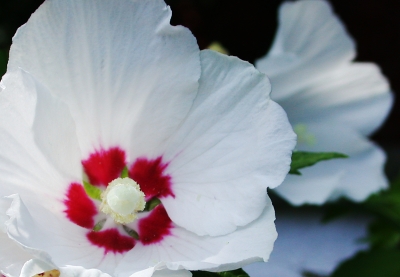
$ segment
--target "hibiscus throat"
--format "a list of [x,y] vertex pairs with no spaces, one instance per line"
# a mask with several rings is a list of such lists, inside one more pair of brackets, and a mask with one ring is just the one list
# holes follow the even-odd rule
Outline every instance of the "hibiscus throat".
[[82,183],[71,183],[66,191],[64,202],[66,208],[64,212],[69,221],[75,224],[87,229],[86,237],[93,246],[103,249],[105,254],[114,253],[124,253],[134,248],[136,244],[148,245],[161,242],[164,238],[170,235],[173,228],[172,222],[162,204],[162,199],[166,197],[175,197],[172,190],[172,181],[170,176],[165,173],[168,163],[164,163],[161,156],[155,159],[139,158],[132,163],[127,162],[125,152],[117,146],[106,150],[102,149],[91,154],[88,159],[82,161],[84,176]]

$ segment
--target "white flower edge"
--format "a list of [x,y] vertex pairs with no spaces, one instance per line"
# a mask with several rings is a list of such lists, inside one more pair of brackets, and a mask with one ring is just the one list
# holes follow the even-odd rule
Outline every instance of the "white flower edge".
[[366,227],[370,220],[366,217],[354,216],[343,218],[327,223],[321,223],[322,214],[317,211],[290,211],[278,212],[276,224],[279,233],[279,237],[275,243],[274,250],[268,263],[254,263],[243,268],[252,277],[298,277],[302,276],[302,272],[307,271],[325,276],[330,274],[340,262],[350,257],[359,250],[365,249],[368,246],[357,241],[366,236]]

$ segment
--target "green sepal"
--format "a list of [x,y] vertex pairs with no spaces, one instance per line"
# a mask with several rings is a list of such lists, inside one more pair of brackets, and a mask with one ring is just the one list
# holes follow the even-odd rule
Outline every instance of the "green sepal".
[[158,198],[154,198],[149,201],[147,202],[146,203],[145,207],[143,211],[150,211],[154,209],[154,208],[160,204],[161,204],[161,202]]
[[139,234],[134,230],[125,225],[123,225],[123,228],[126,233],[130,236],[137,240],[139,240]]
[[86,193],[90,198],[101,201],[101,196],[102,190],[90,184],[89,182],[83,181],[83,186]]
[[215,272],[199,271],[192,271],[192,276],[195,277],[249,277],[249,275],[242,269],[235,269],[237,270],[219,272]]
[[120,175],[121,178],[125,178],[129,177],[129,172],[127,166],[125,166],[122,171]]
[[294,151],[292,154],[292,158],[291,167],[289,173],[290,174],[301,175],[300,169],[302,168],[311,166],[321,161],[339,158],[348,158],[348,156],[344,154],[335,152],[312,152],[298,151]]
[[106,219],[104,219],[102,220],[97,223],[96,224],[93,228],[93,231],[97,232],[101,230],[103,227],[106,221]]

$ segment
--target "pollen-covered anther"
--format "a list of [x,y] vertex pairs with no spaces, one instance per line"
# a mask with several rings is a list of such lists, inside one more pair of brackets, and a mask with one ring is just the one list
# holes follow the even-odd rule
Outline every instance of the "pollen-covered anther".
[[129,178],[118,178],[109,183],[107,188],[101,195],[102,202],[100,206],[100,210],[104,213],[110,215],[116,223],[126,224],[134,221],[137,216],[137,212],[142,211],[145,207],[145,195],[140,189],[139,185],[133,180]]

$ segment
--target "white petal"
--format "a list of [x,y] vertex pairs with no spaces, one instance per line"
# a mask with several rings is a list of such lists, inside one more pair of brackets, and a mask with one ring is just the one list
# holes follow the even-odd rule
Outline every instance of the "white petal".
[[353,41],[348,35],[342,24],[333,12],[328,2],[322,1],[297,1],[295,2],[287,2],[281,5],[279,12],[279,26],[273,46],[267,56],[257,61],[256,65],[259,70],[265,73],[270,77],[272,84],[272,99],[279,101],[295,93],[301,88],[332,69],[344,63],[351,61],[355,56],[355,46]]
[[[81,159],[76,135],[75,126],[67,106],[58,99],[54,97],[28,73],[20,69],[8,71],[2,81],[3,90],[2,95],[3,106],[7,106],[9,111],[10,108],[20,116],[20,124],[24,125],[28,128],[32,128],[36,145],[49,161],[49,163],[55,166],[59,172],[64,174],[67,179],[73,180],[80,176],[82,171],[80,160]],[[14,125],[8,125],[11,133],[16,126]],[[6,116],[4,121],[10,119]],[[13,124],[18,124],[14,121]]]
[[62,267],[59,269],[61,274],[60,277],[109,277],[111,276],[105,273],[104,273],[97,269],[86,269],[82,267],[76,266],[64,266],[66,267]]
[[[35,142],[34,135],[31,129],[34,123],[35,111],[37,97],[36,82],[20,69],[6,74],[2,82],[4,88],[0,95],[0,170],[1,196],[9,195],[16,192],[16,187],[21,195],[25,195],[40,202],[37,197],[47,196],[49,200],[42,202],[52,209],[58,205],[58,198],[64,190],[63,184],[68,185],[71,180],[62,176],[58,170],[51,164],[49,159],[45,157]],[[62,157],[53,157],[58,160],[60,166],[63,164]],[[59,187],[53,184],[61,184]],[[54,137],[49,135],[49,139]],[[49,114],[51,117],[55,114]],[[34,189],[35,193],[31,193]]]
[[171,270],[165,269],[163,270],[157,270],[153,273],[152,277],[191,277],[192,275],[190,271],[184,270]]
[[1,197],[0,200],[0,246],[0,271],[4,274],[8,276],[19,276],[21,271],[22,267],[26,261],[33,258],[33,256],[24,251],[16,242],[9,238],[6,232],[6,227],[5,223],[8,219],[8,216],[6,214],[7,209],[10,207],[11,201],[10,199]]
[[259,216],[265,207],[266,188],[279,186],[289,169],[291,151],[295,142],[295,137],[285,114],[281,107],[269,99],[268,94],[270,87],[268,80],[248,63],[211,51],[205,51],[201,53],[203,71],[198,95],[191,111],[179,130],[172,138],[165,156],[170,163],[167,169],[168,173],[172,177],[174,197],[169,197],[162,200],[171,219],[179,225],[199,235],[222,235],[233,231],[239,226],[244,226]]
[[90,244],[86,237],[87,230],[76,225],[67,220],[63,214],[54,214],[47,209],[43,209],[39,203],[35,205],[29,205],[29,210],[18,196],[14,196],[12,206],[7,212],[11,219],[7,223],[7,228],[9,236],[21,245],[27,252],[43,261],[50,263],[53,261],[57,266],[69,265],[80,266],[84,265],[87,268],[97,268],[109,274],[113,274],[116,266],[121,259],[121,255],[109,255],[105,256],[102,250]]
[[132,274],[130,277],[190,277],[193,275],[190,271],[182,269],[174,270],[172,270],[168,269],[164,262],[157,265],[157,266],[149,268],[145,270]]
[[311,83],[290,98],[280,101],[280,103],[287,113],[292,124],[299,122],[305,122],[318,120],[327,124],[331,122],[339,123],[350,126],[365,135],[369,135],[380,126],[386,117],[389,111],[393,101],[393,97],[390,93],[390,88],[388,82],[376,65],[365,63],[353,63],[339,68],[331,72],[326,76]]
[[269,197],[267,197],[267,205],[262,214],[259,218],[250,224],[237,230],[237,231],[221,238],[221,239],[226,241],[224,248],[216,256],[206,259],[206,262],[217,264],[221,264],[222,265],[212,269],[212,271],[220,271],[231,270],[239,268],[256,261],[262,261],[267,262],[274,245],[277,235],[274,222],[275,218],[275,213]]
[[[127,276],[133,272],[143,270],[150,267],[153,267],[160,263],[168,263],[180,265],[180,262],[193,262],[195,266],[199,266],[197,262],[200,262],[211,256],[215,255],[223,246],[223,242],[219,241],[214,238],[198,236],[190,232],[178,227],[174,227],[171,231],[171,235],[167,236],[159,243],[148,245],[136,244],[134,248],[127,253],[125,255],[123,259],[116,269],[118,273]],[[135,260],[135,263],[130,262]],[[196,267],[195,269],[200,269]]]
[[308,145],[300,142],[297,146],[299,150],[322,152],[332,151],[347,154],[350,158],[342,159],[337,159],[321,162],[311,167],[301,169],[302,176],[288,175],[280,187],[276,188],[276,192],[293,204],[298,205],[306,203],[321,204],[328,200],[334,200],[342,196],[344,196],[356,201],[362,201],[370,194],[386,187],[387,187],[387,182],[383,169],[385,159],[385,155],[381,149],[363,137],[353,130],[340,125],[328,124],[307,124],[309,134],[315,136],[315,144]]
[[[184,269],[191,270],[223,271],[236,269],[253,262],[258,261],[267,261],[272,250],[277,235],[274,223],[275,218],[274,211],[270,198],[266,198],[267,205],[260,217],[253,222],[246,226],[238,228],[236,231],[227,235],[214,237],[208,236],[198,236],[187,231],[182,228],[176,227],[172,230],[172,235],[165,237],[159,244],[143,246],[139,244],[135,248],[128,252],[118,267],[117,271],[126,275],[130,271],[142,270],[148,267],[156,267],[162,265],[169,269],[174,270]],[[128,261],[137,261],[133,264]]]
[[60,277],[110,277],[110,275],[104,273],[97,269],[86,269],[82,267],[78,266],[66,266],[59,268],[55,268],[46,264],[39,260],[35,259],[27,262],[24,266],[20,277],[31,277],[42,272],[54,269],[58,269],[60,272]]
[[57,269],[53,264],[49,264],[41,260],[37,259],[31,259],[25,263],[22,269],[20,277],[31,277],[37,274],[45,272],[50,270]]
[[5,224],[6,222],[9,218],[6,213],[11,204],[12,200],[6,197],[0,197],[0,233],[6,233],[6,228]]
[[84,157],[95,148],[119,145],[130,149],[132,156],[149,155],[161,150],[157,148],[175,130],[190,108],[197,90],[200,73],[199,52],[195,39],[189,30],[180,26],[174,27],[170,25],[171,12],[162,0],[151,0],[135,1],[123,0],[116,2],[104,0],[67,0],[65,1],[46,1],[18,31],[14,38],[10,53],[9,68],[21,67],[29,72],[45,86],[67,104],[77,125],[78,138]]
[[20,275],[22,267],[26,261],[34,257],[28,253],[21,248],[16,242],[9,238],[6,233],[0,232],[0,246],[1,244],[0,253],[0,272],[7,276],[16,277]]
[[[34,85],[31,78],[27,78],[28,74],[24,74],[21,69],[17,69],[8,71],[1,79],[1,85],[2,89],[0,94],[2,107],[1,111],[11,111],[17,114],[21,117],[21,121],[27,126],[32,126],[34,118],[36,101],[37,97]],[[4,116],[0,117],[2,123],[6,121]],[[6,120],[10,122],[10,119]]]
[[64,173],[64,176],[71,181],[78,180],[81,176],[82,172],[81,159],[81,155],[77,138],[75,125],[68,108],[64,103],[52,95],[42,86],[36,83],[37,97],[37,101],[35,117],[33,125],[33,131],[36,143],[44,155],[48,158],[50,163],[58,169],[58,172]]
[[[13,195],[8,197],[12,199],[12,203],[10,207],[7,211],[7,215],[11,218],[6,222],[7,231],[8,235],[12,239],[22,247],[27,253],[36,257],[43,261],[45,261],[49,264],[53,264],[49,254],[39,248],[34,246],[42,243],[46,244],[46,243],[51,245],[53,241],[51,236],[48,236],[50,231],[46,231],[40,234],[38,229],[30,214],[18,195]],[[50,230],[48,223],[39,229]],[[49,222],[51,222],[48,217]]]
[[301,277],[303,271],[310,271],[327,277],[333,270],[339,262],[350,257],[357,251],[367,247],[357,242],[357,240],[365,236],[366,226],[369,220],[365,218],[355,217],[344,218],[325,224],[320,223],[321,214],[310,212],[306,213],[292,210],[290,211],[278,213],[276,223],[279,235],[268,263],[255,263],[244,267],[245,271],[252,277]]

